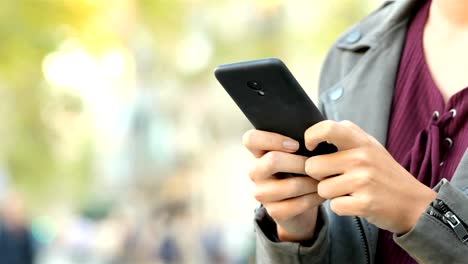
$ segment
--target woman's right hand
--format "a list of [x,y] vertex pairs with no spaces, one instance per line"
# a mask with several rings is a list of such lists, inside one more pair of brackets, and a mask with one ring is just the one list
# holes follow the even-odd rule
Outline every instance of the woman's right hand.
[[306,175],[305,168],[305,164],[307,157],[291,154],[298,150],[299,146],[298,142],[290,138],[274,133],[257,130],[250,130],[243,135],[243,144],[256,158],[255,164],[249,173],[249,177],[255,183],[255,199],[264,205],[269,215],[273,218],[277,225],[278,238],[282,241],[302,241],[311,239],[314,234],[317,216],[318,207],[324,200],[317,193],[317,186],[318,182],[312,178],[307,176],[302,177],[298,176],[280,179],[274,176],[278,173],[292,173]]

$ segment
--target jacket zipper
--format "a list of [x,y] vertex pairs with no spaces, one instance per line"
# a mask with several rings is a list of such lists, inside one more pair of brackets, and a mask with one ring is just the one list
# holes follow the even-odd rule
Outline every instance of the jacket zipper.
[[468,232],[466,227],[452,211],[448,207],[444,202],[439,199],[435,199],[431,204],[427,211],[428,214],[438,219],[448,226],[454,231],[456,235],[465,245],[468,241]]
[[361,242],[364,248],[366,261],[365,263],[370,264],[370,257],[369,246],[366,237],[363,224],[359,218],[360,217],[354,217],[354,219],[358,227],[361,239]]

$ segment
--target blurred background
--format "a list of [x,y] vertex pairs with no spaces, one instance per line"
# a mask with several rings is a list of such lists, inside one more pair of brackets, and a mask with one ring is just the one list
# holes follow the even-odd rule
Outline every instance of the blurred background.
[[213,77],[213,70],[218,64],[269,57],[280,57],[314,100],[321,63],[328,48],[341,32],[378,5],[379,0],[332,0],[328,1],[296,0],[22,0],[13,1],[1,0],[0,8],[0,263],[37,263],[42,264],[103,263],[254,263],[253,210],[257,205],[252,196],[253,187],[246,174],[253,158],[241,147],[241,135],[252,127]]

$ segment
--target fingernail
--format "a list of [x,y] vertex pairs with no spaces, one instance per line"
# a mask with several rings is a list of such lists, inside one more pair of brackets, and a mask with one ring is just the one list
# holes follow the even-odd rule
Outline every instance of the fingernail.
[[287,140],[283,141],[283,147],[286,149],[295,151],[296,150],[299,148],[299,143],[297,141],[291,140]]

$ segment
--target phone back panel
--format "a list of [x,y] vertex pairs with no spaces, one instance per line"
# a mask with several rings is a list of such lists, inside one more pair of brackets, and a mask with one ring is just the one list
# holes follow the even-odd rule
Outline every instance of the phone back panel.
[[309,156],[320,154],[331,153],[337,151],[335,146],[327,144],[320,144],[318,148],[312,152],[306,150],[304,143],[304,132],[311,126],[324,119],[320,112],[284,64],[278,59],[264,59],[258,60],[222,65],[215,70],[215,76],[251,123],[256,129],[278,133],[293,138],[300,142],[301,146],[298,154]]

